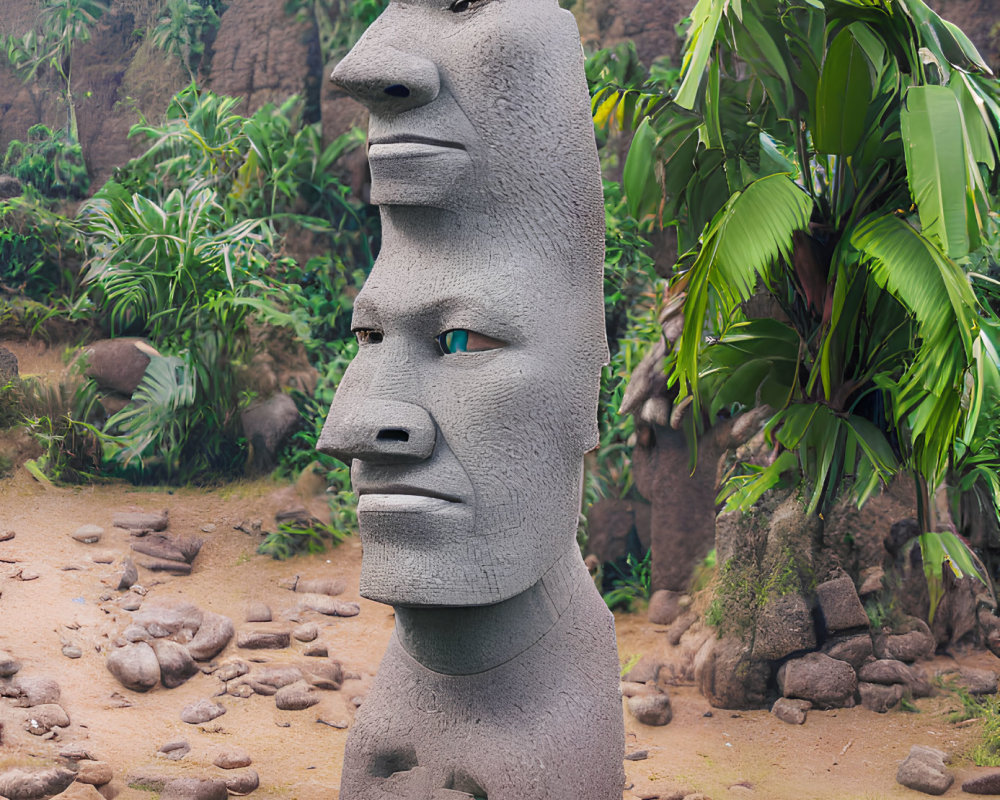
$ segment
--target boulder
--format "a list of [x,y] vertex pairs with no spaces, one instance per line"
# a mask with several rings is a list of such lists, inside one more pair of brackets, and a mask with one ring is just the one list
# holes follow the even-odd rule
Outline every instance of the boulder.
[[78,763],[78,770],[77,781],[96,786],[102,786],[111,782],[114,776],[112,766],[108,763],[103,761],[91,760],[80,760]]
[[303,681],[299,681],[278,689],[275,695],[275,702],[278,709],[285,710],[303,710],[319,703],[320,699],[319,695],[313,688]]
[[912,663],[918,660],[929,658],[933,655],[936,645],[935,640],[927,624],[918,618],[910,617],[907,622],[907,630],[899,633],[881,634],[873,636],[874,651],[877,658],[884,659],[894,659],[908,663]]
[[25,708],[46,704],[58,703],[62,694],[57,682],[51,678],[36,676],[14,677],[3,692],[4,696],[13,698],[15,706]]
[[230,794],[240,796],[248,794],[254,791],[258,788],[260,783],[258,773],[254,770],[247,769],[225,775],[223,779]]
[[942,751],[929,747],[914,745],[906,759],[901,763],[897,771],[897,782],[909,788],[931,795],[942,795],[948,790],[954,781],[954,777],[945,767],[947,756]]
[[54,728],[67,728],[70,724],[70,718],[62,706],[54,703],[35,705],[30,709],[26,717],[24,725],[25,730],[34,735],[41,736],[47,733]]
[[225,707],[208,699],[202,699],[183,707],[181,714],[181,720],[186,723],[191,724],[201,724],[212,720],[226,713]]
[[87,363],[84,374],[93,379],[101,389],[113,391],[125,395],[131,395],[141,382],[150,361],[150,355],[158,355],[157,351],[144,340],[132,338],[123,337],[95,341],[84,348],[82,354]]
[[782,665],[777,674],[778,685],[783,696],[809,700],[819,707],[844,707],[854,705],[854,693],[857,687],[857,676],[854,670],[848,663],[834,659],[822,653],[814,652],[799,658],[791,660]]
[[112,520],[114,526],[124,528],[129,530],[162,531],[168,527],[168,511],[165,509],[159,512],[118,512],[114,513]]
[[228,645],[234,634],[234,627],[232,622],[228,617],[209,611],[203,613],[201,623],[194,637],[187,645],[188,651],[195,660],[202,661],[210,660],[220,653]]
[[143,627],[155,638],[172,636],[189,643],[200,629],[204,620],[204,613],[192,604],[182,601],[157,600],[148,602],[133,616],[133,622]]
[[346,589],[343,580],[332,578],[302,578],[297,575],[291,578],[281,581],[281,585],[298,593],[323,594],[333,596],[341,594]]
[[246,622],[270,622],[272,619],[272,613],[270,608],[265,602],[253,602],[247,607],[246,618]]
[[107,658],[106,665],[108,669],[121,684],[127,688],[139,692],[144,692],[156,686],[160,677],[160,667],[155,653],[151,646],[145,642],[136,642],[111,652]]
[[978,775],[963,782],[961,787],[962,791],[970,794],[987,795],[1000,795],[1000,771],[993,771],[984,774]]
[[877,713],[885,713],[899,703],[903,696],[905,689],[904,685],[896,683],[891,685],[861,681],[858,685],[858,692],[863,706]]
[[237,769],[250,766],[252,762],[250,754],[245,750],[239,747],[233,746],[220,751],[213,760],[213,764],[219,768],[228,770]]
[[781,659],[795,652],[814,649],[816,645],[816,638],[811,610],[802,595],[796,591],[783,595],[770,597],[758,613],[752,651],[752,658],[759,661]]
[[167,782],[164,786],[158,800],[228,800],[228,791],[225,781],[219,779],[197,778],[176,778]]
[[176,688],[199,671],[189,651],[185,646],[171,640],[162,638],[153,640],[152,646],[160,668],[160,679],[165,688]]
[[21,663],[18,661],[6,651],[0,650],[0,678],[7,678],[16,674],[21,668]]
[[319,631],[318,626],[314,623],[306,623],[295,628],[292,632],[293,638],[300,642],[307,643],[314,641],[318,636]]
[[913,678],[910,668],[903,662],[890,659],[879,659],[863,665],[858,671],[858,677],[860,681],[884,685],[899,684],[909,685]]
[[763,707],[767,696],[767,687],[770,671],[768,664],[754,661],[750,657],[749,647],[736,637],[725,637],[721,639],[708,638],[694,658],[694,678],[701,692],[715,708],[746,709]]
[[278,393],[263,401],[253,404],[241,413],[242,432],[252,449],[251,469],[258,472],[268,472],[276,466],[278,453],[288,438],[301,421],[301,416],[291,396],[284,393]]
[[359,603],[339,600],[324,594],[304,594],[299,603],[300,608],[317,612],[329,616],[350,617],[358,615],[360,611]]
[[824,645],[824,652],[832,658],[846,662],[856,669],[874,658],[873,642],[870,633],[866,632],[853,635],[843,635],[832,639]]
[[87,544],[91,544],[99,542],[104,532],[100,526],[92,524],[85,524],[78,527],[71,535],[73,539],[79,542]]
[[833,633],[854,628],[868,627],[869,621],[867,615],[856,591],[853,580],[846,574],[819,584],[816,588],[817,601],[823,623],[827,632]]
[[978,669],[966,667],[962,667],[959,672],[961,682],[966,688],[970,694],[975,695],[996,694],[998,685],[998,677],[995,671],[987,669]]
[[45,769],[34,770],[23,768],[0,768],[0,795],[11,800],[42,800],[58,794],[65,790],[76,779],[76,770],[61,766]]
[[[4,200],[20,196],[23,192],[23,186],[18,178],[14,176],[4,174],[0,176],[0,200]],[[15,370],[12,377],[17,377],[16,368],[17,364],[15,356],[14,366]],[[0,359],[0,370],[6,366]],[[4,375],[1,370],[0,376]]]
[[812,703],[807,700],[785,698],[783,697],[776,700],[771,709],[771,713],[781,720],[789,724],[803,724],[806,720],[807,711],[812,707]]
[[280,649],[287,648],[290,643],[290,634],[286,631],[262,630],[240,631],[237,637],[237,647],[245,649]]
[[628,698],[627,706],[631,714],[642,724],[653,726],[665,726],[672,720],[672,709],[669,697],[666,693],[657,693],[638,695]]

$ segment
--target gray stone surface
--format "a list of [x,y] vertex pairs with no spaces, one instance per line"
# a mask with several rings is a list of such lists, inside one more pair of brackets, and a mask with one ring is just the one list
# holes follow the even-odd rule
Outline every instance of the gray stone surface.
[[849,663],[853,668],[857,669],[874,658],[874,652],[872,638],[869,632],[865,632],[854,635],[834,638],[824,645],[824,652],[831,657]]
[[954,776],[947,769],[945,765],[947,758],[946,754],[936,748],[914,745],[907,757],[900,765],[897,771],[897,782],[909,788],[931,795],[942,795],[949,789],[954,780]]
[[896,660],[886,659],[879,659],[866,664],[858,670],[858,678],[862,681],[886,685],[895,684],[902,684],[909,685],[913,678],[910,668],[904,663]]
[[75,780],[76,770],[61,766],[45,769],[7,768],[0,769],[0,795],[11,800],[43,800],[59,793],[65,789]]
[[905,689],[904,685],[898,683],[892,684],[871,683],[861,680],[858,685],[858,692],[863,706],[877,713],[885,713],[897,705],[904,695]]
[[181,720],[189,724],[199,724],[210,721],[226,713],[226,709],[220,704],[207,699],[201,699],[184,707],[181,712]]
[[223,779],[230,794],[238,796],[249,794],[259,788],[260,782],[259,775],[255,770],[249,769],[244,769],[224,775]]
[[100,526],[92,524],[85,524],[78,527],[70,536],[75,540],[87,544],[91,544],[99,542],[104,532]]
[[144,340],[122,337],[120,338],[98,340],[86,346],[82,354],[87,363],[84,374],[93,378],[102,389],[117,392],[124,395],[131,395],[140,383],[150,360],[150,354],[157,352]]
[[250,754],[243,748],[236,746],[230,746],[217,753],[213,760],[213,764],[221,769],[232,770],[250,766],[252,762]]
[[811,610],[802,595],[796,591],[788,594],[769,598],[758,613],[756,633],[753,640],[752,657],[756,660],[778,660],[795,652],[816,648],[816,637]]
[[21,669],[21,663],[6,651],[0,650],[0,678],[7,678],[16,674]]
[[198,778],[185,777],[171,780],[167,782],[159,796],[159,800],[227,800],[228,794],[226,782],[220,779]]
[[215,657],[228,645],[234,634],[234,626],[229,618],[211,611],[205,611],[201,623],[194,637],[186,646],[194,659],[198,661],[206,661]]
[[281,687],[274,695],[277,708],[283,710],[303,710],[319,703],[320,699],[319,693],[303,680]]
[[276,465],[278,452],[291,434],[301,422],[301,417],[293,399],[288,394],[278,393],[263,401],[255,403],[241,413],[241,422],[243,434],[252,447],[252,467],[257,471],[268,471]]
[[166,509],[159,512],[115,512],[112,519],[114,526],[132,530],[163,531],[168,527],[168,513]]
[[237,647],[245,649],[279,649],[288,648],[290,641],[290,635],[287,631],[265,630],[245,630],[239,632],[237,636]]
[[998,677],[995,671],[987,669],[980,669],[968,667],[962,667],[959,672],[961,682],[965,685],[970,694],[976,695],[993,694],[997,693]]
[[55,703],[46,703],[32,706],[27,713],[24,726],[25,730],[34,735],[42,736],[56,727],[63,728],[70,726],[70,718],[63,707]]
[[[318,449],[350,462],[363,544],[361,595],[394,606],[397,625],[378,673],[347,737],[340,800],[443,796],[447,791],[494,797],[607,800],[622,797],[624,736],[612,618],[590,579],[575,541],[584,453],[596,445],[600,368],[607,358],[601,277],[604,233],[602,192],[578,31],[573,18],[553,0],[451,5],[393,2],[334,71],[334,81],[370,109],[371,198],[382,210],[383,249],[353,309],[360,347],[337,390]],[[429,712],[441,712],[431,730],[426,724]],[[462,764],[468,774],[454,777],[453,764]]]
[[197,667],[188,649],[183,645],[168,639],[157,639],[152,642],[153,649],[160,667],[161,681],[164,687],[170,689],[181,685],[198,672]]
[[53,678],[31,675],[22,675],[11,680],[7,688],[3,691],[3,695],[12,698],[15,706],[25,708],[39,705],[59,702],[61,695],[59,684]]
[[809,700],[819,707],[841,707],[853,705],[853,698],[857,685],[857,677],[853,668],[845,662],[837,660],[818,652],[814,652],[799,658],[791,660],[782,665],[777,674],[778,686],[784,696]]
[[630,712],[640,723],[652,726],[662,726],[668,724],[672,719],[672,709],[669,697],[666,693],[657,692],[628,698],[627,705]]
[[963,782],[961,787],[962,791],[970,794],[985,795],[1000,795],[1000,771],[996,770],[967,779]]
[[771,713],[781,720],[789,724],[804,724],[806,720],[808,710],[812,707],[812,703],[807,700],[796,699],[781,697],[776,700],[772,706]]
[[147,691],[158,684],[160,676],[160,667],[152,647],[144,642],[137,642],[112,651],[108,656],[106,662],[107,668],[122,685],[132,690],[142,692]]
[[817,602],[827,631],[833,633],[848,629],[868,626],[869,620],[851,578],[845,574],[834,579],[823,582],[816,587]]

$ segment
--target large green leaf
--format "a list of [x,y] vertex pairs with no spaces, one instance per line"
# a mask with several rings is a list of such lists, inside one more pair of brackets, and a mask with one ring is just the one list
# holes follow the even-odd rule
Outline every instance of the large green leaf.
[[966,198],[967,178],[965,144],[967,138],[960,106],[954,93],[946,86],[912,86],[906,93],[900,119],[910,191],[919,213],[923,233],[950,258],[961,258],[970,251]]
[[865,115],[863,111],[871,101],[873,90],[871,67],[863,49],[850,28],[844,28],[834,39],[830,45],[823,63],[816,94],[816,105],[814,143],[818,152],[842,155],[852,154],[860,143],[865,133]]
[[622,182],[625,190],[629,214],[637,219],[641,219],[655,212],[661,200],[662,191],[656,178],[655,163],[655,152],[657,141],[657,135],[648,118],[642,120],[635,132],[625,163]]
[[987,578],[967,544],[952,532],[924,532],[918,538],[926,580],[930,596],[930,604],[928,620],[932,624],[938,606],[944,594],[942,571],[946,565],[957,579],[969,574],[985,585],[990,586]]
[[681,84],[675,97],[675,102],[680,106],[687,109],[693,109],[708,61],[714,45],[716,35],[724,9],[727,4],[726,0],[699,0],[692,13],[692,22],[689,31],[682,64]]

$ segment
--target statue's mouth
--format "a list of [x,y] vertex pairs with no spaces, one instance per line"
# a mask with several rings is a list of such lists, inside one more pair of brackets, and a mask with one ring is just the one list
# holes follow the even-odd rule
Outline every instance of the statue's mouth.
[[378,148],[390,146],[404,146],[411,145],[462,150],[467,148],[459,142],[415,134],[393,134],[379,137],[369,140],[369,153],[373,147]]

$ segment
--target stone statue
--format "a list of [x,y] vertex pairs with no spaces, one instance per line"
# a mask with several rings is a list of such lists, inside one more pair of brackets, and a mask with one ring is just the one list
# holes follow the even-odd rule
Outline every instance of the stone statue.
[[624,737],[613,620],[590,579],[575,541],[584,453],[597,444],[596,416],[600,370],[607,357],[603,310],[603,202],[579,40],[573,18],[552,0],[394,0],[332,75],[333,80],[370,108],[369,154],[373,197],[383,216],[383,249],[355,305],[353,322],[360,348],[337,391],[318,448],[350,463],[364,550],[360,593],[395,608],[396,628],[376,678],[347,739],[340,800],[440,800],[467,797],[501,800],[618,800],[622,795]]

